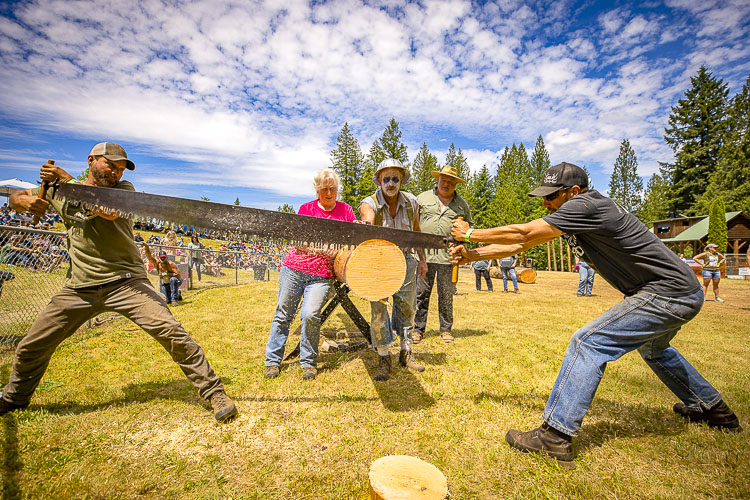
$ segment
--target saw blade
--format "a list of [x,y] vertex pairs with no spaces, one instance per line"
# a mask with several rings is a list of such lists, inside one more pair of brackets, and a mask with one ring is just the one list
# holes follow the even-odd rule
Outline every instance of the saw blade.
[[191,226],[202,229],[218,230],[231,234],[238,234],[284,240],[290,244],[325,249],[346,249],[371,239],[381,239],[389,241],[406,250],[420,249],[435,250],[448,248],[447,237],[431,234],[300,215],[254,208],[151,194],[111,188],[66,183],[53,186],[55,198],[65,198],[81,202],[85,208],[96,208],[104,212],[128,218],[136,216],[160,222]]

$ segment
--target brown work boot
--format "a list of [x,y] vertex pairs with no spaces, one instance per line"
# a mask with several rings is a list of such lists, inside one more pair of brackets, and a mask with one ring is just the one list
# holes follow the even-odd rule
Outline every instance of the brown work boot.
[[730,432],[737,433],[743,430],[737,417],[722,399],[717,405],[710,409],[704,409],[701,407],[696,407],[688,406],[683,403],[676,403],[673,408],[674,412],[683,417],[688,418],[691,422],[700,423],[705,423],[709,426]]
[[379,360],[377,372],[375,376],[374,375],[374,380],[379,381],[388,381],[391,371],[391,367],[392,367],[390,354],[383,356],[379,356]]
[[280,371],[280,367],[278,366],[266,366],[265,369],[265,375],[264,373],[265,378],[275,378],[279,375]]
[[236,416],[238,412],[236,406],[230,397],[223,391],[218,391],[211,395],[210,399],[210,403],[214,411],[214,415],[217,421],[221,422],[225,422]]
[[302,379],[307,380],[315,379],[317,375],[317,369],[314,367],[303,367],[302,374]]
[[23,405],[17,405],[9,402],[2,398],[2,392],[0,392],[0,415],[4,415],[10,412],[26,408],[28,405],[28,403]]
[[511,429],[507,433],[505,439],[510,446],[524,452],[536,453],[549,456],[555,458],[560,461],[569,462],[574,460],[574,456],[572,448],[572,437],[568,436],[561,432],[551,427],[545,422],[539,427],[530,431],[524,432]]
[[413,331],[412,334],[412,344],[416,344],[422,341],[424,336],[423,332],[417,331]]
[[446,343],[451,343],[454,341],[454,337],[452,336],[450,332],[440,332],[440,336],[443,342]]
[[421,372],[425,371],[425,367],[417,362],[411,350],[400,350],[399,361],[400,365],[414,371]]

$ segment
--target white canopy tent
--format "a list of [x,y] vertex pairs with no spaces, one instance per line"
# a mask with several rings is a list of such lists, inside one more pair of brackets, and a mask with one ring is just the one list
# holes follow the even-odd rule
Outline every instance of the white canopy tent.
[[31,189],[38,186],[35,184],[23,181],[13,178],[14,179],[0,180],[0,196],[4,196],[7,198],[15,191],[19,189]]

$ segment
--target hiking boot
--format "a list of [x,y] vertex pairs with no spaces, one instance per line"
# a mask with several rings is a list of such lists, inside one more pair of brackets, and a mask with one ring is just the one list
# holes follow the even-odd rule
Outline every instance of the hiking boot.
[[719,297],[716,297],[715,300],[717,302],[724,302],[724,300]]
[[266,379],[267,378],[272,379],[270,378],[275,378],[279,375],[280,371],[280,367],[278,366],[266,366],[264,375]]
[[302,379],[308,380],[315,379],[317,375],[317,369],[314,367],[303,367],[302,374]]
[[560,461],[569,462],[574,460],[574,454],[572,448],[572,437],[568,436],[561,432],[551,427],[545,422],[539,427],[530,431],[524,432],[511,429],[507,433],[505,437],[506,442],[512,447],[521,451],[541,454],[555,458]]
[[2,398],[2,394],[0,391],[0,415],[4,415],[10,412],[22,409],[28,407],[28,402],[27,404],[19,405],[14,404],[7,401]]
[[399,361],[400,365],[414,371],[421,372],[425,371],[425,367],[417,362],[411,350],[400,350]]
[[440,336],[444,343],[451,343],[454,341],[454,337],[452,336],[450,332],[442,332],[441,331]]
[[708,426],[731,432],[737,433],[743,430],[737,417],[722,399],[717,405],[710,409],[705,410],[700,407],[696,407],[688,406],[683,403],[676,403],[673,407],[674,412],[685,418],[688,418],[691,422],[700,423],[706,422]]
[[214,415],[217,421],[221,422],[225,422],[236,416],[238,412],[234,403],[230,397],[223,391],[217,391],[210,398],[210,403],[214,411]]
[[388,381],[391,371],[391,359],[390,354],[383,356],[379,356],[379,360],[377,372],[375,376],[374,375],[374,380],[379,381]]
[[419,343],[423,340],[424,336],[423,332],[417,331],[413,331],[412,334],[412,343],[415,344]]

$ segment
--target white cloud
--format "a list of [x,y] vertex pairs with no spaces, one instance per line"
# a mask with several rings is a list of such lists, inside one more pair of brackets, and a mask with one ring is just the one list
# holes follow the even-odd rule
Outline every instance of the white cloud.
[[[541,133],[554,160],[582,161],[608,169],[623,138],[630,138],[642,164],[651,167],[671,152],[660,141],[669,108],[686,87],[687,80],[701,63],[738,72],[748,65],[747,2],[732,0],[727,3],[670,1],[671,10],[618,8],[599,14],[595,29],[563,32],[563,23],[579,6],[566,1],[539,8],[514,0],[477,4],[464,0],[430,0],[418,3],[335,0],[326,3],[290,2],[187,1],[174,4],[144,0],[137,7],[121,2],[38,0],[13,5],[17,21],[0,17],[0,107],[6,116],[45,130],[61,132],[77,138],[109,136],[187,164],[179,181],[247,186],[292,195],[310,194],[306,179],[312,171],[327,164],[333,141],[345,120],[354,126],[365,152],[392,115],[401,123],[405,141],[419,145],[433,133],[435,143],[455,141],[451,133],[480,145],[464,150],[473,170],[494,162],[505,144],[524,142],[530,146]],[[660,46],[671,41],[685,44],[691,49],[675,59],[659,55]]]

